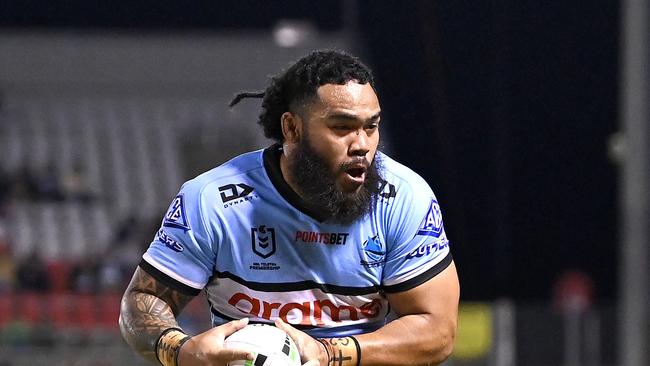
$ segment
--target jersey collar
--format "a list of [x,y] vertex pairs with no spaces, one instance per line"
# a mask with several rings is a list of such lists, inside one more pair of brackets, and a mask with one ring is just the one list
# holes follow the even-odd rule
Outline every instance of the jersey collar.
[[264,167],[273,185],[283,198],[296,209],[320,222],[325,221],[325,217],[317,211],[310,209],[306,203],[289,185],[283,177],[280,166],[280,157],[282,153],[282,149],[281,144],[277,143],[264,150],[263,155]]

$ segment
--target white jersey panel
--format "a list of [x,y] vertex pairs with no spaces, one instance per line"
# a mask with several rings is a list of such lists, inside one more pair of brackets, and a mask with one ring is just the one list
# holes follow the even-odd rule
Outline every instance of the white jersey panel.
[[384,301],[378,293],[371,293],[364,295],[343,295],[324,292],[321,288],[290,291],[292,290],[270,292],[253,290],[235,281],[228,279],[223,279],[209,285],[208,294],[219,294],[224,296],[209,297],[214,309],[222,309],[216,313],[225,320],[237,319],[244,316],[249,317],[255,322],[270,322],[279,317],[285,318],[289,324],[303,326],[334,327],[375,322],[382,322],[388,312],[388,308],[383,305]]

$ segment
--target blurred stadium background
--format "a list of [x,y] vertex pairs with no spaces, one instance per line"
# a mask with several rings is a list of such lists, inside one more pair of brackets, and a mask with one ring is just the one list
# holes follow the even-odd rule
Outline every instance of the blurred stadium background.
[[[648,252],[649,202],[649,11],[647,1],[550,2],[491,0],[482,2],[417,0],[401,2],[361,0],[319,1],[155,1],[98,3],[75,0],[63,2],[3,0],[0,4],[0,365],[144,365],[121,339],[116,325],[120,296],[170,201],[182,182],[240,152],[268,145],[255,122],[260,102],[248,99],[232,110],[226,106],[236,91],[263,89],[269,76],[314,48],[338,48],[357,54],[375,70],[385,118],[382,134],[384,149],[428,179],[441,201],[463,289],[457,352],[445,365],[528,366],[638,366],[650,364]],[[199,332],[209,325],[203,299],[197,299],[182,316],[181,323],[188,331]]]

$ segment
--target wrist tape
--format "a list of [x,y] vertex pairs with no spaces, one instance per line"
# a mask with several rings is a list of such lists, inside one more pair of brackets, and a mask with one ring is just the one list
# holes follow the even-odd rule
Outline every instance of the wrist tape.
[[356,338],[352,336],[347,336],[349,337],[321,339],[316,339],[324,345],[328,357],[327,366],[359,366],[361,358],[360,346]]
[[166,366],[178,366],[178,356],[180,348],[185,342],[191,338],[191,337],[178,328],[168,328],[159,336],[155,349],[157,358],[161,365]]

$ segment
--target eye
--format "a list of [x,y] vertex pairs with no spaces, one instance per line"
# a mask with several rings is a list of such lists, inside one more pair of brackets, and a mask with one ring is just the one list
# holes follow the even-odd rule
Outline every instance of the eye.
[[372,122],[374,123],[367,124],[365,127],[365,129],[370,130],[374,130],[378,128],[379,124],[379,122]]
[[335,130],[340,131],[347,131],[351,130],[351,127],[347,125],[335,125],[334,128]]

